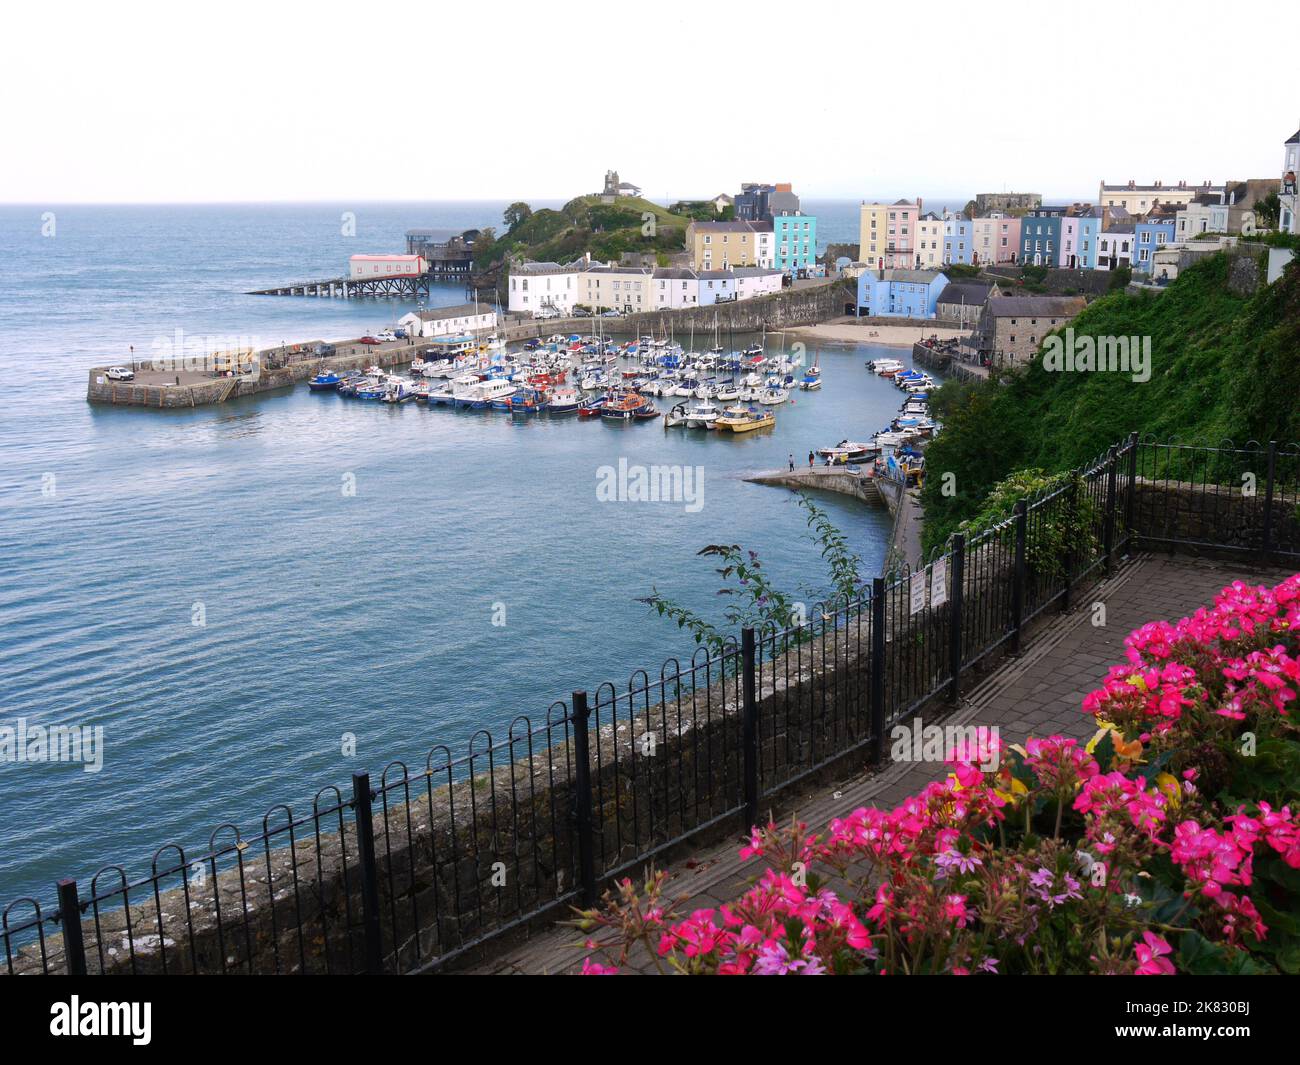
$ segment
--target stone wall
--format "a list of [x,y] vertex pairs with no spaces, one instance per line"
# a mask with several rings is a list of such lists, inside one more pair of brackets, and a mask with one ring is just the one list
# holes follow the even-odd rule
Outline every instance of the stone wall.
[[723,337],[730,333],[772,331],[819,323],[842,314],[845,304],[855,298],[851,284],[842,280],[786,289],[780,292],[745,300],[683,309],[646,312],[614,318],[574,318],[511,322],[503,330],[508,341],[545,337],[553,334],[577,332],[588,335],[602,330],[607,335],[638,335],[663,332],[671,328],[680,340],[694,330],[700,339],[711,336],[716,328]]

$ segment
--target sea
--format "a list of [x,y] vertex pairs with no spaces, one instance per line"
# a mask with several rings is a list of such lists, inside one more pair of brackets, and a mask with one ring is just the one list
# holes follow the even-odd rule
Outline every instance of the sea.
[[[499,226],[505,203],[431,203],[0,207],[0,728],[63,725],[102,730],[102,765],[0,761],[0,908],[21,895],[50,905],[58,878],[88,879],[108,863],[140,876],[164,842],[201,855],[215,826],[228,822],[255,833],[274,804],[303,811],[319,789],[399,759],[419,764],[436,743],[460,753],[480,729],[498,738],[519,714],[541,721],[552,701],[648,670],[694,646],[640,600],[658,592],[720,622],[724,605],[713,561],[697,553],[708,544],[737,543],[756,552],[779,585],[810,601],[828,590],[827,573],[792,492],[745,482],[746,475],[806,461],[810,450],[880,429],[896,411],[900,393],[864,368],[864,360],[898,350],[856,345],[811,346],[825,385],[779,408],[773,431],[739,435],[665,430],[661,420],[618,428],[596,421],[533,419],[351,401],[296,388],[183,412],[92,406],[85,399],[88,368],[138,359],[175,345],[349,338],[395,322],[414,302],[247,296],[251,289],[345,273],[349,254],[403,250],[406,229]],[[683,465],[702,477],[698,503],[602,501],[596,487],[620,463]],[[891,525],[886,512],[833,494],[820,499],[871,577],[880,567]],[[823,243],[856,239],[857,202],[809,203]],[[464,286],[445,285],[428,299],[435,306],[463,302]],[[788,348],[796,338],[768,335],[768,350]]]

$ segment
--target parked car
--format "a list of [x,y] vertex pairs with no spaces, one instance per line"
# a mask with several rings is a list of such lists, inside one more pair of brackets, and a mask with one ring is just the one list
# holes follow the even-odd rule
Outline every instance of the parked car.
[[358,342],[365,345],[377,345],[382,342],[376,337],[367,335],[360,338]]
[[336,350],[335,345],[327,343],[319,343],[315,349],[315,354],[322,357],[334,355]]
[[592,312],[586,308],[576,307],[570,312],[572,317],[592,317]]
[[110,380],[119,381],[129,381],[134,379],[134,373],[131,369],[120,366],[116,366],[108,369],[106,375]]
[[385,329],[374,335],[378,342],[395,342],[400,338],[390,329]]
[[393,330],[394,336],[398,339],[408,339],[408,332],[403,328],[397,328]]
[[559,311],[553,308],[544,308],[533,311],[533,319],[553,319],[561,316]]
[[622,317],[622,312],[616,309],[611,309],[603,312],[602,317]]

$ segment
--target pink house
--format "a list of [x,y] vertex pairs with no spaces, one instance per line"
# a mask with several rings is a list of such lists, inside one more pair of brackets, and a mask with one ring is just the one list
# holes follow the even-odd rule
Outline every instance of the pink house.
[[901,199],[888,206],[886,220],[885,269],[913,269],[917,267],[917,226],[922,204],[920,199],[914,202]]
[[983,218],[972,219],[972,251],[973,261],[983,264],[998,264],[1014,262],[1020,245],[1021,226],[1020,219],[996,214]]

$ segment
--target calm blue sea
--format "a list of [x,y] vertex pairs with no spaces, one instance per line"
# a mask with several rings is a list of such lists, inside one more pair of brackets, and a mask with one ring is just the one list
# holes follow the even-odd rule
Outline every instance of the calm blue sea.
[[[870,348],[823,350],[824,389],[779,409],[774,432],[737,437],[665,432],[660,422],[626,427],[384,406],[295,390],[183,413],[92,407],[84,399],[87,370],[176,335],[250,337],[263,342],[356,336],[411,309],[403,304],[243,296],[243,291],[293,279],[339,275],[354,252],[401,250],[406,228],[499,225],[503,203],[0,208],[0,722],[103,726],[105,768],[94,775],[75,765],[0,763],[0,903],[116,861],[138,875],[163,841],[202,847],[214,825],[231,819],[252,830],[274,802],[301,803],[322,786],[401,757],[419,762],[436,742],[460,751],[477,728],[499,734],[517,714],[542,715],[551,702],[692,649],[636,599],[654,589],[718,614],[711,564],[694,553],[707,543],[736,541],[757,550],[783,584],[812,596],[825,588],[823,571],[791,494],[744,483],[742,476],[880,427],[898,406],[898,392],[863,369]],[[674,503],[598,503],[597,469],[619,462],[701,465],[705,504],[695,514]],[[833,496],[824,502],[874,574],[889,530],[886,515]],[[856,204],[812,205],[824,240],[854,239]],[[340,234],[343,211],[356,213],[356,237]],[[436,304],[462,301],[456,286],[436,294]],[[356,735],[356,756],[341,754],[344,733]],[[492,625],[494,605],[504,604],[506,625]],[[355,477],[355,497],[340,491],[347,474]]]

